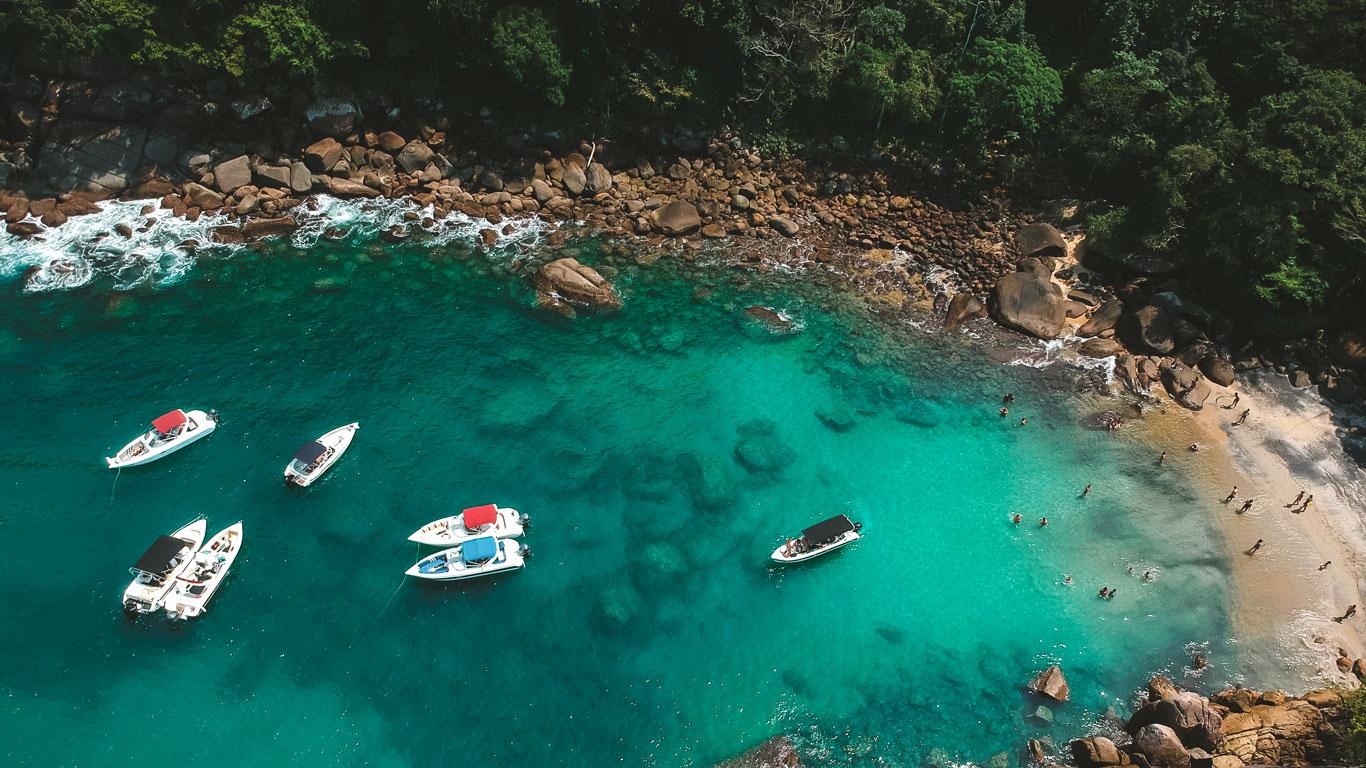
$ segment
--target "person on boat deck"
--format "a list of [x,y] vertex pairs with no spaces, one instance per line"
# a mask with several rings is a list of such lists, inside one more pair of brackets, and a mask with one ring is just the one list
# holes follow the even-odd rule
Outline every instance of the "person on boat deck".
[[795,544],[795,540],[791,538],[787,538],[784,550],[784,556],[791,557],[796,554],[794,548]]

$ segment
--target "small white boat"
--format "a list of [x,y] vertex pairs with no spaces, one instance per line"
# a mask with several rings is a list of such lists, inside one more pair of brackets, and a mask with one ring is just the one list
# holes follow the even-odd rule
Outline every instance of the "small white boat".
[[430,522],[408,537],[410,541],[432,546],[451,547],[472,539],[490,535],[499,539],[520,537],[531,520],[512,508],[502,508],[492,504],[464,509],[461,513]]
[[173,618],[183,619],[196,617],[205,612],[207,604],[227,575],[240,550],[243,539],[243,525],[241,521],[219,532],[200,548],[193,558],[189,567],[176,576],[174,587],[165,601],[165,609]]
[[129,570],[136,576],[122,595],[124,612],[131,616],[153,612],[161,608],[166,598],[175,585],[177,576],[189,566],[195,553],[202,544],[206,534],[207,522],[202,516],[169,535],[159,537]]
[[316,439],[304,444],[296,453],[284,471],[285,481],[305,488],[320,477],[337,461],[350,445],[360,423],[352,423],[330,431]]
[[846,515],[840,515],[805,529],[799,539],[788,539],[774,551],[771,557],[773,561],[781,563],[794,563],[812,559],[835,550],[861,538],[860,531],[863,525],[850,521]]
[[114,457],[106,459],[109,467],[117,469],[142,465],[164,457],[213,432],[217,423],[217,414],[212,411],[206,413],[200,410],[185,411],[178,409],[167,413],[152,422],[152,428],[123,447]]
[[406,571],[406,575],[428,580],[444,581],[466,579],[519,569],[523,567],[530,550],[514,539],[496,539],[491,535],[467,541],[457,547],[450,548],[425,557]]

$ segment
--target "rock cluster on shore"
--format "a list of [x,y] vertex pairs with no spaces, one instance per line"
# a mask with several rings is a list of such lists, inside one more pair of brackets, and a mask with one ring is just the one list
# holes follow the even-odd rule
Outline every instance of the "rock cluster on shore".
[[1132,765],[1141,768],[1238,768],[1255,765],[1307,766],[1328,761],[1342,742],[1345,717],[1341,693],[1334,690],[1312,691],[1298,698],[1275,691],[1259,692],[1244,688],[1227,689],[1208,698],[1181,689],[1161,675],[1151,679],[1146,700],[1122,728],[1129,741],[1120,743],[1106,736],[1091,736],[1070,742],[1072,758],[1080,768],[1113,768]]

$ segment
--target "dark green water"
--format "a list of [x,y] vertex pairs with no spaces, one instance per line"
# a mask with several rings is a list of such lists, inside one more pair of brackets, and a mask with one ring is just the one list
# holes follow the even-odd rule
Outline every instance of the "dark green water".
[[[687,278],[667,262],[615,276],[626,300],[621,314],[567,321],[536,312],[506,250],[470,259],[464,243],[379,245],[361,234],[351,242],[203,257],[171,286],[115,291],[108,273],[75,290],[20,293],[20,262],[13,262],[0,299],[0,497],[0,564],[5,620],[0,636],[0,761],[6,765],[705,766],[779,732],[795,734],[809,766],[910,764],[1017,759],[1025,739],[1052,734],[1061,746],[1112,706],[1123,709],[1145,674],[1162,669],[1179,677],[1187,643],[1211,650],[1210,685],[1233,671],[1217,541],[1148,457],[1114,436],[1083,427],[1070,399],[1029,369],[996,367],[957,343],[881,331],[856,310],[815,289],[717,271]],[[212,531],[245,520],[244,552],[204,618],[182,627],[154,617],[130,624],[118,610],[127,567],[149,542],[201,513]],[[487,501],[532,514],[530,566],[506,577],[443,588],[402,580],[419,551],[404,538],[424,522]],[[218,408],[219,431],[169,459],[115,476],[101,460],[169,407]],[[802,568],[772,569],[766,559],[778,537],[841,511],[866,524],[864,542]],[[363,425],[351,450],[323,482],[303,492],[282,487],[280,471],[299,442],[353,419]],[[1052,728],[1026,723],[1023,683],[1051,662],[1062,663],[1073,690]],[[752,302],[783,308],[804,323],[800,334],[775,335],[743,319]],[[741,440],[782,467],[751,472],[735,458]],[[995,415],[1001,392],[1014,391],[1026,428]],[[1126,574],[1127,563],[1161,573],[1152,584]],[[1094,597],[1102,583],[1121,589],[1113,602]]]

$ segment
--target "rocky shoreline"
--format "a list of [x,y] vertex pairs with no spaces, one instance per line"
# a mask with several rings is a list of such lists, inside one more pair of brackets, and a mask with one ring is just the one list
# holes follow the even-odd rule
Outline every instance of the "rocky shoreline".
[[[1150,679],[1145,693],[1127,721],[1112,715],[1097,728],[1111,735],[1093,735],[1073,739],[1063,747],[1045,740],[1030,740],[1022,751],[1021,761],[1039,768],[1056,768],[1059,762],[1081,768],[1242,768],[1246,766],[1307,766],[1332,764],[1342,758],[1349,717],[1341,689],[1315,689],[1297,697],[1278,691],[1261,691],[1240,687],[1225,689],[1208,697],[1182,689],[1161,674]],[[800,768],[800,753],[789,736],[778,735],[715,768]],[[1067,701],[1067,687],[1060,670],[1053,666],[1027,687],[1045,710]],[[922,760],[922,768],[949,768],[953,764]]]
[[[941,310],[948,329],[988,314],[1001,326],[1041,339],[1082,337],[1078,352],[1094,358],[1116,357],[1116,371],[1129,390],[1142,395],[1160,386],[1185,408],[1203,409],[1214,385],[1231,386],[1239,372],[1272,367],[1298,387],[1317,386],[1327,399],[1356,409],[1366,396],[1366,328],[1348,328],[1291,343],[1240,341],[1231,321],[1180,296],[1180,285],[1144,264],[1088,252],[1084,231],[1071,226],[1067,234],[1033,214],[1014,210],[1001,192],[954,210],[914,194],[896,176],[895,163],[861,173],[763,157],[738,134],[658,136],[646,149],[599,140],[567,142],[555,136],[488,137],[489,128],[461,125],[459,138],[450,119],[405,119],[392,108],[377,122],[354,100],[334,97],[280,108],[263,98],[218,103],[198,93],[129,80],[106,83],[20,80],[5,89],[11,117],[0,153],[0,206],[10,235],[29,238],[99,209],[97,203],[108,198],[158,199],[161,207],[190,220],[216,213],[231,221],[212,232],[216,242],[239,243],[290,233],[298,226],[296,211],[318,193],[344,198],[405,198],[431,213],[391,227],[382,236],[396,242],[457,212],[489,223],[482,236],[490,244],[511,218],[580,223],[585,233],[632,238],[638,246],[679,252],[688,259],[714,241],[725,242],[731,258],[748,267],[813,266],[847,279],[879,309],[894,312],[915,308]],[[544,304],[560,311],[611,301],[605,293],[565,302],[543,289]],[[1344,445],[1360,459],[1366,456],[1366,428],[1351,424],[1343,430]],[[1061,225],[1076,219],[1076,206],[1062,206],[1050,216]],[[938,271],[952,278],[927,288],[926,275]],[[556,231],[548,245],[563,245],[569,233]]]

